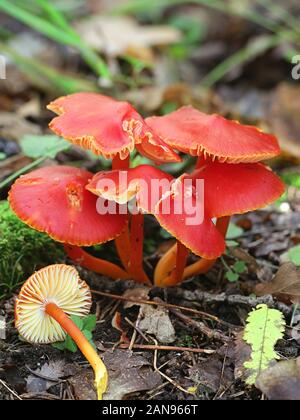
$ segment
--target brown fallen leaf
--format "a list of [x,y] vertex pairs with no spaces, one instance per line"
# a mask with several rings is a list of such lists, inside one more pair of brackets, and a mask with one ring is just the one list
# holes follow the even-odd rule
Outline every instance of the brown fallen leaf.
[[267,396],[269,400],[300,400],[300,358],[299,358],[279,362],[275,364],[261,373],[256,382],[256,386]]
[[264,284],[258,284],[255,288],[255,293],[259,296],[267,295],[268,294],[282,296],[287,297],[294,303],[300,303],[300,267],[295,266],[292,262],[288,262],[281,265],[278,271],[272,281],[268,283]]
[[161,377],[158,373],[153,371],[151,365],[143,356],[123,350],[116,349],[112,352],[108,351],[103,355],[103,360],[108,369],[109,375],[109,380],[108,389],[104,396],[104,400],[120,400],[125,399],[129,394],[153,389],[161,384]]
[[234,375],[235,379],[242,380],[246,381],[248,374],[246,369],[243,364],[251,359],[251,354],[252,350],[250,345],[243,339],[244,331],[242,331],[237,334],[235,341],[235,346],[234,357],[235,361],[234,365]]
[[19,115],[15,113],[5,112],[0,112],[0,135],[4,138],[19,141],[24,135],[31,134],[40,134],[41,130],[39,126],[28,121]]
[[[149,294],[150,288],[145,286],[139,286],[129,289],[128,289],[123,293],[123,297],[133,300],[136,299],[137,301],[142,300],[148,300],[149,298]],[[129,302],[124,302],[123,306],[126,309],[130,308],[136,305],[139,306],[141,305],[137,302],[138,303],[131,302],[127,301]]]
[[151,47],[171,44],[180,41],[181,37],[181,32],[176,29],[166,25],[153,26],[139,25],[133,18],[127,17],[111,17],[100,15],[96,15],[91,18],[76,24],[77,30],[86,42],[91,46],[97,50],[103,52],[109,56],[114,57],[127,54],[138,56],[143,59],[148,57],[151,61]]
[[277,88],[274,94],[270,111],[269,120],[270,126],[275,135],[279,138],[280,144],[283,150],[300,159],[300,121],[299,117],[300,103],[300,85],[281,83]]
[[50,361],[49,363],[45,363],[42,367],[32,371],[32,374],[28,376],[26,380],[27,384],[27,392],[32,393],[37,393],[46,391],[57,382],[65,375],[64,368],[65,362],[61,360],[56,361]]
[[156,307],[148,305],[141,305],[141,312],[143,317],[139,323],[140,330],[145,332],[149,334],[153,334],[157,339],[161,343],[166,343],[164,344],[173,343],[176,339],[175,330],[173,326],[169,316],[169,312],[166,308],[162,307]]
[[68,379],[68,381],[72,387],[74,395],[77,400],[97,400],[97,396],[96,392],[94,388],[94,375],[91,369],[81,370],[73,376]]

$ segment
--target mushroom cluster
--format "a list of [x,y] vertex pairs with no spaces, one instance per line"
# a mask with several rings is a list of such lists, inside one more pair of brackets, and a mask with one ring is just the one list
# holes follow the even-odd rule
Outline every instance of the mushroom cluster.
[[[151,284],[151,280],[145,272],[143,258],[144,212],[152,214],[163,228],[176,238],[177,242],[159,261],[154,273],[154,283],[159,286],[172,286],[191,276],[206,272],[225,251],[225,237],[231,215],[244,213],[266,206],[281,196],[284,191],[283,183],[262,161],[279,155],[280,149],[276,138],[252,126],[246,126],[217,115],[208,115],[190,107],[185,107],[162,117],[155,116],[144,119],[129,103],[118,101],[99,94],[89,93],[78,93],[55,100],[47,107],[58,115],[49,124],[53,131],[71,142],[107,159],[112,159],[112,170],[93,174],[83,169],[65,166],[56,166],[38,169],[18,179],[10,191],[9,200],[12,208],[19,218],[32,227],[65,244],[65,250],[71,259],[82,266],[115,279],[133,279],[138,282]],[[92,256],[80,247],[104,243],[114,239],[122,267]],[[182,153],[198,157],[194,170],[176,179],[156,166],[163,163],[180,162]],[[135,149],[154,163],[130,169],[130,154]],[[114,213],[99,214],[99,201],[104,205],[114,203]],[[196,263],[187,266],[189,251],[201,257]],[[131,214],[127,211],[130,203],[135,196],[138,211]],[[197,186],[200,180],[204,188],[199,197]],[[200,219],[196,217],[200,205],[202,210]],[[188,223],[193,216],[197,223]],[[158,189],[152,186],[160,184]]]

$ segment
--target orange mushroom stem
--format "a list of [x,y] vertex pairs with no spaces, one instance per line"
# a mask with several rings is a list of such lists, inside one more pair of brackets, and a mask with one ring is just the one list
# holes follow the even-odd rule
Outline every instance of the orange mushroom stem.
[[129,279],[130,275],[125,271],[116,265],[110,262],[93,256],[86,252],[80,247],[65,244],[64,247],[66,253],[71,260],[82,267],[89,269],[94,272],[103,275],[110,277],[113,279]]
[[129,271],[133,278],[138,282],[151,284],[150,280],[144,270],[143,265],[143,254],[144,232],[144,213],[139,212],[131,216],[130,244],[130,256]]
[[61,308],[54,303],[49,303],[45,305],[45,312],[54,319],[58,322],[58,323],[68,335],[72,338],[88,361],[93,369],[95,374],[95,386],[97,390],[98,398],[100,400],[102,399],[102,395],[105,391],[107,387],[108,377],[105,365],[99,356],[94,348],[86,338],[82,332],[76,325],[65,313]]
[[[185,268],[188,252],[184,246],[178,241],[160,260],[157,265],[154,276],[154,284],[160,287],[168,287],[177,285],[183,280],[200,274],[204,274],[210,270],[214,265],[218,259],[211,259],[201,258],[196,262]],[[225,238],[230,221],[230,216],[218,219],[216,223],[216,227],[221,234]]]

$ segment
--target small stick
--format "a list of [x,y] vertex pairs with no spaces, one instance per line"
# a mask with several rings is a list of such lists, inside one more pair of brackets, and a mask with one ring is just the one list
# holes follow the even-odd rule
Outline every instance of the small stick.
[[[196,348],[182,347],[173,346],[159,345],[150,345],[138,344],[134,344],[132,349],[148,350],[152,350],[159,351],[157,350],[170,351],[186,351],[196,353],[208,354],[212,354],[216,352],[213,350],[209,350]],[[126,349],[130,348],[128,344],[123,343],[118,346],[121,348]]]
[[14,391],[9,387],[8,386],[5,382],[0,379],[0,381],[1,385],[5,387],[9,392],[19,400],[22,400],[22,398]]
[[131,320],[126,317],[125,318],[126,322],[133,328],[143,337],[145,341],[149,342],[149,340],[144,333],[140,330],[138,326],[134,324]]
[[219,331],[213,330],[208,327],[202,322],[197,321],[190,318],[180,312],[179,310],[175,309],[170,309],[170,311],[180,319],[187,325],[192,327],[199,331],[210,339],[213,339],[227,343],[230,341],[230,338],[226,336]]
[[229,325],[224,321],[220,320],[219,318],[213,315],[194,309],[178,305],[171,304],[163,302],[159,302],[148,300],[143,300],[131,298],[129,298],[122,296],[94,290],[91,290],[92,293],[96,295],[104,296],[109,298],[116,299],[127,302],[130,302],[138,304],[146,304],[156,306],[162,306],[162,307],[178,309],[184,311],[189,312],[202,317],[207,318],[219,323],[226,325]]

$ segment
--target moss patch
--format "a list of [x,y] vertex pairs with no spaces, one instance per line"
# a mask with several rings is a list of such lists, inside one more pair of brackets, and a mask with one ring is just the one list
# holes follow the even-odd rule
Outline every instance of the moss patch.
[[7,201],[2,201],[0,204],[0,299],[10,294],[36,270],[49,264],[61,262],[65,256],[61,245],[53,241],[45,234],[40,233],[32,229],[19,220],[15,214],[11,210]]

